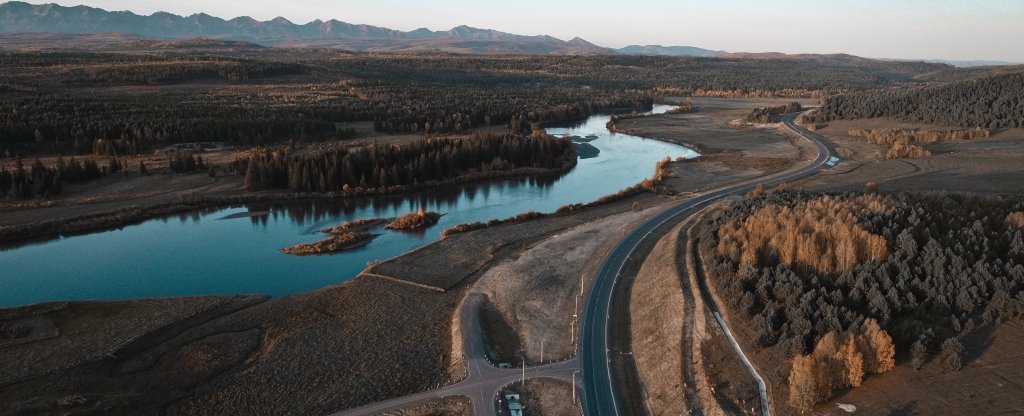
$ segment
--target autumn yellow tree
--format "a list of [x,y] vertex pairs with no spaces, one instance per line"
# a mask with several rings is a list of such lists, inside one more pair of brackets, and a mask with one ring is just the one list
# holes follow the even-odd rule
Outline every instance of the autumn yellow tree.
[[821,385],[817,360],[811,355],[798,355],[793,358],[789,379],[789,402],[792,407],[801,413],[808,413],[818,401],[821,394]]
[[895,364],[895,347],[891,337],[882,329],[874,319],[867,319],[864,324],[864,328],[861,339],[861,344],[864,355],[864,368],[866,373],[875,374],[882,374],[894,368]]
[[836,361],[842,363],[841,382],[843,386],[850,387],[859,387],[863,380],[864,374],[864,364],[863,355],[859,349],[855,337],[849,333],[844,338],[844,340],[837,350],[835,355]]
[[758,266],[762,259],[776,257],[784,264],[828,274],[846,272],[866,261],[882,261],[888,256],[887,242],[884,237],[872,234],[862,227],[853,211],[855,207],[849,202],[827,196],[798,204],[794,207],[770,205],[760,208],[744,219],[723,225],[719,233],[718,253],[730,257],[740,263]]

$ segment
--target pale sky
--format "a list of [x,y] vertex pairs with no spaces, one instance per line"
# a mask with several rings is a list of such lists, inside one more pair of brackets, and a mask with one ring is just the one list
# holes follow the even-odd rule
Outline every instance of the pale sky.
[[141,14],[163,11],[184,15],[202,12],[225,19],[245,15],[264,21],[280,15],[296,23],[332,18],[351,23],[361,23],[408,31],[422,26],[436,31],[464,25],[527,35],[546,34],[565,40],[578,36],[601,46],[620,47],[630,44],[685,45],[734,52],[843,53],[880,58],[1024,61],[1024,0],[683,0],[634,2],[619,0],[437,0],[295,0],[285,1],[251,0],[64,0],[55,2],[65,5],[84,4],[109,10],[128,10]]

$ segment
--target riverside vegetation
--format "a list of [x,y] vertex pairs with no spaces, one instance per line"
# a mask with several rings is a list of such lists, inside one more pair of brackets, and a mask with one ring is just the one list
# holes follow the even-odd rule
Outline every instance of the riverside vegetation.
[[465,138],[423,138],[406,145],[372,145],[352,150],[344,149],[313,154],[291,155],[285,150],[261,151],[249,158],[238,161],[239,169],[245,171],[245,186],[250,192],[283,187],[297,192],[367,191],[385,191],[394,187],[405,188],[434,184],[457,178],[489,177],[523,168],[564,171],[574,166],[576,161],[572,140],[543,135],[525,136],[508,133],[500,135],[480,134]]
[[409,213],[393,220],[385,225],[384,228],[395,230],[418,230],[436,224],[442,215],[435,212],[427,212],[421,207],[418,211]]

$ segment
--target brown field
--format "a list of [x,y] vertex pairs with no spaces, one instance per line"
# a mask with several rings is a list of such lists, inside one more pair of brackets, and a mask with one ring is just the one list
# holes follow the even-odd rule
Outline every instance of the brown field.
[[[357,278],[342,285],[263,302],[257,299],[206,298],[76,304],[54,311],[45,311],[46,306],[9,309],[4,314],[35,316],[50,320],[62,332],[41,342],[3,346],[4,377],[0,383],[0,413],[89,411],[98,413],[243,414],[325,413],[431,388],[449,382],[450,341],[436,334],[446,334],[459,293],[444,294],[369,278]],[[203,310],[199,305],[221,302]],[[5,357],[21,357],[17,362]]]
[[[620,130],[633,132],[640,135],[683,145],[697,150],[702,156],[696,160],[673,164],[674,175],[666,180],[666,185],[683,192],[698,192],[774,172],[784,170],[798,160],[814,157],[813,148],[807,141],[794,139],[770,125],[758,126],[735,123],[756,107],[784,104],[793,100],[777,99],[742,99],[692,98],[696,112],[619,120],[617,126]],[[804,104],[813,103],[805,100]]]
[[[620,212],[628,211],[634,201],[646,207],[672,200],[671,197],[643,193],[620,201],[571,213],[557,214],[525,222],[506,224],[499,227],[491,227],[475,232],[458,233],[424,247],[369,267],[367,273],[387,278],[408,282],[437,290],[447,290],[463,282],[467,277],[479,271],[501,253],[517,252],[536,242],[567,228],[573,227]],[[494,228],[493,232],[480,232]]]
[[849,129],[900,128],[930,130],[950,130],[950,127],[899,122],[886,119],[834,121],[816,133],[826,136],[833,142],[842,161],[837,167],[793,184],[808,191],[841,190],[863,190],[866,183],[874,181],[879,191],[907,191],[934,190],[987,193],[1024,193],[1024,181],[1019,180],[1024,172],[1024,166],[1020,162],[1024,156],[1024,129],[1004,129],[993,131],[993,137],[963,141],[925,143],[924,148],[932,153],[931,157],[908,159],[884,159],[888,147],[869,143],[865,139],[848,136]]

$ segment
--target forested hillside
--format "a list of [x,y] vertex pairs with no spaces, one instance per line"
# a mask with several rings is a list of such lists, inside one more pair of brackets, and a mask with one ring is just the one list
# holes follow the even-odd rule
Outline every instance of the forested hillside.
[[883,117],[890,117],[905,121],[957,126],[966,128],[973,127],[993,128],[1024,127],[1024,71],[935,85],[882,89],[831,96],[824,99],[818,114],[818,121]]

